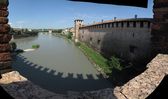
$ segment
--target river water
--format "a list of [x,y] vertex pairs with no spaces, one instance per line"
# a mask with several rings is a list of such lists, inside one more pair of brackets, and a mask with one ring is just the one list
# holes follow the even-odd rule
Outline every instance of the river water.
[[76,47],[73,43],[67,40],[56,35],[51,34],[47,33],[38,33],[40,34],[36,37],[31,37],[19,39],[17,39],[13,40],[17,43],[17,47],[20,49],[26,49],[31,48],[33,44],[39,44],[40,48],[34,51],[30,52],[26,52],[18,55],[14,57],[13,68],[18,71],[24,76],[28,78],[29,80],[43,88],[57,93],[64,93],[68,91],[87,91],[103,89],[112,87],[112,85],[108,80],[104,79],[89,61],[86,56],[82,53],[80,49]]

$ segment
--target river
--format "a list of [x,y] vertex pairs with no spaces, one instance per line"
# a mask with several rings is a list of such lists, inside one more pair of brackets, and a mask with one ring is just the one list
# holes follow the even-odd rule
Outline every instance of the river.
[[87,91],[103,89],[112,87],[112,83],[102,77],[87,58],[81,51],[80,49],[76,47],[73,43],[67,40],[56,35],[51,34],[47,33],[39,33],[39,35],[35,37],[31,37],[19,39],[17,39],[13,40],[17,43],[17,47],[20,49],[26,49],[31,48],[33,44],[39,44],[40,48],[36,50],[31,52],[27,52],[17,55],[14,59],[14,61],[12,67],[16,70],[18,71],[24,76],[34,83],[45,89],[58,93],[65,93],[68,91]]

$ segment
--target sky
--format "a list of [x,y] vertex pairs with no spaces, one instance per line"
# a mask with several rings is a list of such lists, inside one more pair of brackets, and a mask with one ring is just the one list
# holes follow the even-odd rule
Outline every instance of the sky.
[[148,8],[144,8],[125,6],[114,5],[102,4],[91,3],[81,2],[74,2],[66,0],[9,0],[9,18],[9,24],[13,27],[22,28],[41,29],[39,28],[58,29],[62,28],[73,27],[74,25],[74,20],[76,19],[80,19],[84,20],[84,24],[91,24],[94,22],[99,22],[103,19],[104,20],[111,20],[115,18],[113,17],[117,17],[117,19],[129,18],[133,18],[135,14],[137,14],[139,18],[152,18],[153,16],[153,10],[152,12],[153,4],[153,0],[148,0]]

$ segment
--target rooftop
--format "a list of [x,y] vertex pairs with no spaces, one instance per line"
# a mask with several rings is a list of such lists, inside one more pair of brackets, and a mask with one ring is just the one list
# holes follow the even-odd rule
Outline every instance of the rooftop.
[[152,22],[153,19],[151,18],[130,18],[128,19],[120,19],[110,20],[99,22],[98,22],[91,24],[87,25],[83,25],[82,27],[86,27],[96,25],[109,23],[122,22],[126,22],[131,21],[129,22],[137,21],[135,22],[139,21],[143,21]]

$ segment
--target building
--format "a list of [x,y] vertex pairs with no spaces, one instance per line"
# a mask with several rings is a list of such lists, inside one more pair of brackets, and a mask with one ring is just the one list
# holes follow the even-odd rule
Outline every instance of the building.
[[102,20],[101,22],[92,24],[90,25],[83,25],[83,20],[75,20],[75,41],[79,41],[84,42],[91,47],[102,54],[106,57],[110,58],[113,55],[124,59],[125,60],[130,61],[134,63],[145,63],[148,58],[150,58],[151,48],[151,25],[152,19],[150,18],[137,18],[137,16],[134,17],[136,18],[124,19],[118,19],[114,18],[114,20],[104,21]]

